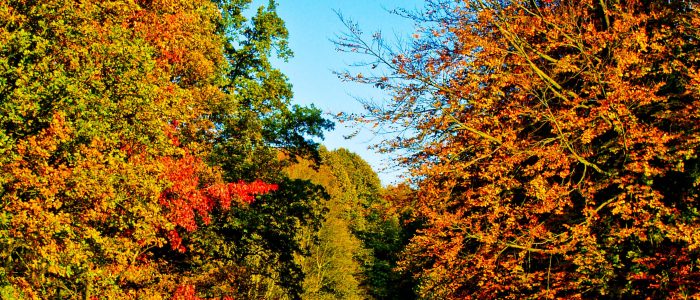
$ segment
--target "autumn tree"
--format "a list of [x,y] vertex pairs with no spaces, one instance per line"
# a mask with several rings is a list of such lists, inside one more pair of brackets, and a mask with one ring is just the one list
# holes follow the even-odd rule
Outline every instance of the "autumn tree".
[[[422,298],[502,298],[695,297],[699,296],[700,218],[698,211],[700,124],[698,35],[700,2],[694,1],[567,1],[495,0],[427,1],[425,12],[398,11],[417,22],[414,39],[398,48],[390,47],[379,33],[366,40],[357,26],[348,21],[348,32],[336,41],[346,52],[370,54],[366,71],[340,74],[345,79],[370,84],[389,91],[393,98],[382,103],[367,103],[368,113],[347,118],[374,123],[385,131],[400,132],[384,144],[385,149],[402,149],[411,152],[401,161],[412,169],[413,182],[418,188],[414,217],[425,222],[409,245],[401,266],[415,272]],[[375,66],[382,65],[386,73],[370,74]]]
[[[0,297],[5,298],[89,298],[95,295],[107,298],[155,298],[209,296],[220,297],[241,291],[217,288],[251,280],[254,273],[244,273],[232,283],[224,278],[212,278],[204,287],[192,271],[212,270],[188,260],[194,256],[216,265],[216,251],[201,257],[202,246],[215,245],[241,253],[243,236],[233,234],[207,235],[211,230],[264,194],[276,207],[266,214],[290,224],[314,220],[294,205],[315,201],[317,191],[296,185],[294,181],[273,176],[275,169],[262,173],[269,158],[256,152],[280,145],[291,152],[310,156],[317,146],[310,138],[331,126],[315,108],[289,107],[290,89],[282,73],[270,67],[268,58],[274,46],[284,45],[285,29],[274,11],[274,2],[259,10],[249,25],[243,15],[251,1],[8,1],[0,6],[0,141],[2,150],[0,188]],[[291,256],[297,248],[265,248],[280,259],[268,262],[278,275],[294,269]],[[228,223],[261,226],[238,217]],[[245,265],[224,255],[225,262],[240,267]],[[276,280],[292,287],[296,278]],[[202,241],[193,236],[199,232],[213,240]],[[274,228],[276,233],[289,231],[285,228]]]
[[[80,3],[61,1],[26,2],[12,1],[2,5],[2,97],[2,132],[7,159],[3,160],[2,205],[4,215],[1,234],[4,266],[1,280],[6,292],[17,297],[39,298],[88,296],[97,293],[110,297],[121,297],[134,293],[168,293],[168,287],[143,288],[151,280],[160,276],[159,264],[150,260],[147,250],[157,247],[179,248],[178,231],[194,229],[194,216],[207,217],[211,200],[201,188],[217,182],[216,171],[197,164],[198,146],[177,142],[183,127],[201,132],[207,125],[198,119],[206,108],[204,97],[216,102],[222,95],[214,84],[223,59],[214,23],[216,6],[205,2],[171,3],[150,2],[146,4],[130,2]],[[187,182],[175,182],[171,168],[185,159],[193,166]],[[203,26],[194,29],[188,23],[200,20]],[[177,211],[173,202],[181,202]]]

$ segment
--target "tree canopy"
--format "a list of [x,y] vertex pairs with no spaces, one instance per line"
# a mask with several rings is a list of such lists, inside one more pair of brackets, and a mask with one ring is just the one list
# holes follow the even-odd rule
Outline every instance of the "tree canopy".
[[427,1],[424,12],[402,12],[419,26],[413,40],[394,48],[377,34],[367,40],[356,25],[348,21],[348,32],[336,41],[345,51],[369,54],[368,66],[384,65],[385,72],[341,73],[343,79],[370,84],[389,91],[394,97],[382,103],[367,103],[367,114],[345,116],[356,121],[374,123],[380,128],[406,128],[382,146],[386,149],[404,149],[411,153],[402,160],[410,169],[418,190],[413,217],[425,223],[410,243],[400,265],[417,273],[419,295],[424,298],[499,298],[698,297],[700,218],[698,211],[700,112],[698,81],[698,29],[700,4],[695,1],[561,1],[499,0],[449,1]]
[[417,25],[412,38],[392,45],[379,32],[366,37],[358,25],[341,17],[348,29],[334,41],[341,51],[366,55],[358,70],[337,73],[342,80],[367,84],[388,93],[384,102],[362,101],[366,112],[338,114],[341,121],[355,121],[386,135],[378,150],[397,154],[396,164],[409,170],[408,181],[385,188],[368,162],[346,149],[327,150],[319,140],[335,126],[317,107],[294,105],[291,83],[272,61],[292,58],[287,29],[275,1],[229,0],[6,0],[0,4],[0,299],[343,299],[700,298],[700,1],[690,0],[426,0],[424,9],[395,11]]
[[[315,108],[291,106],[291,90],[285,76],[271,66],[270,56],[290,57],[286,44],[287,30],[275,11],[275,1],[258,9],[249,23],[243,15],[252,1],[46,1],[9,1],[0,5],[0,137],[2,152],[0,240],[0,294],[2,298],[116,298],[220,297],[257,293],[263,287],[247,285],[250,281],[279,287],[293,297],[296,277],[301,276],[291,257],[302,250],[296,245],[270,245],[269,241],[294,240],[298,223],[314,223],[309,207],[321,192],[278,175],[281,164],[274,158],[274,148],[305,156],[314,156],[318,146],[312,139],[333,126]],[[196,273],[255,266],[254,247],[269,251],[270,270],[202,279]],[[278,220],[282,225],[255,231],[256,221]]]

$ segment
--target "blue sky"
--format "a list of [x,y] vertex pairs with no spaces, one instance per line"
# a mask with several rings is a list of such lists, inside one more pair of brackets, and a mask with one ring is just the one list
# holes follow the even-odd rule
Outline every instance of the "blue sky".
[[[286,23],[289,33],[290,48],[296,53],[287,63],[280,62],[276,64],[289,78],[293,86],[295,102],[304,105],[313,104],[327,113],[335,115],[339,112],[361,112],[361,107],[353,97],[370,98],[379,99],[386,96],[378,90],[360,85],[341,82],[331,71],[348,69],[348,65],[361,60],[362,56],[354,56],[336,51],[331,39],[346,29],[338,18],[335,11],[358,23],[365,33],[381,31],[384,36],[410,36],[414,31],[412,21],[391,14],[387,11],[400,7],[409,9],[420,8],[423,1],[415,0],[367,0],[345,1],[303,0],[281,0],[278,7],[278,13]],[[353,132],[353,128],[348,128],[343,124],[336,124],[336,130],[327,134],[324,143],[329,149],[346,148],[360,155],[371,164],[385,185],[395,182],[402,171],[387,171],[386,168],[391,166],[392,156],[382,155],[367,149],[370,145],[379,141],[382,137],[376,137],[366,130],[353,139],[347,140],[343,137]]]

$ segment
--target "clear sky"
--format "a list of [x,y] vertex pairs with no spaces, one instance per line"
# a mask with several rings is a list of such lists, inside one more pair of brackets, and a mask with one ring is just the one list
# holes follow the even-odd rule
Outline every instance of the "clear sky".
[[[279,0],[278,13],[286,23],[289,34],[290,47],[295,54],[287,63],[278,62],[277,66],[288,76],[293,86],[295,102],[304,105],[313,104],[327,113],[334,115],[340,112],[361,112],[361,107],[353,97],[370,98],[378,99],[386,96],[378,90],[360,85],[342,82],[331,72],[348,69],[349,64],[359,61],[363,57],[337,52],[330,39],[346,30],[334,11],[358,23],[365,33],[381,31],[384,36],[408,36],[414,32],[413,22],[387,12],[399,7],[410,9],[422,7],[422,0],[369,0],[341,1],[319,0]],[[327,134],[323,144],[332,149],[343,147],[361,155],[378,173],[384,185],[396,182],[398,177],[402,172],[395,169],[391,171],[385,169],[392,166],[392,155],[381,155],[366,148],[381,139],[372,135],[366,130],[353,139],[347,140],[343,137],[353,132],[353,128],[348,128],[343,124],[336,124],[336,130]]]

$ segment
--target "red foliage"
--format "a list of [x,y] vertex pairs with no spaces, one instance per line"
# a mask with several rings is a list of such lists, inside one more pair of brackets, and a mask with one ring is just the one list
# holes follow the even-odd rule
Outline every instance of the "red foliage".
[[[260,180],[256,180],[248,184],[240,180],[238,183],[231,183],[227,184],[229,196],[234,195],[238,197],[242,201],[246,203],[251,203],[255,200],[254,195],[260,195],[265,194],[278,189],[278,186],[275,184],[269,184],[264,182]],[[222,207],[226,208],[228,207],[225,202],[221,201]]]
[[175,300],[198,300],[203,299],[198,297],[195,294],[195,290],[194,286],[190,285],[181,285],[176,289],[175,294],[174,294],[172,299]]
[[[209,168],[201,159],[187,153],[182,158],[176,159],[168,157],[161,159],[165,169],[163,176],[171,185],[161,193],[159,203],[169,210],[167,216],[170,221],[190,232],[197,229],[196,215],[207,225],[211,220],[209,213],[218,205],[224,209],[229,209],[234,199],[247,204],[252,203],[257,195],[265,194],[278,189],[277,184],[271,184],[258,180],[251,183],[240,181],[236,183],[216,183],[204,188],[203,183],[200,179],[200,174],[204,174]],[[184,248],[181,244],[181,239],[174,229],[168,235],[172,248],[184,253]]]

